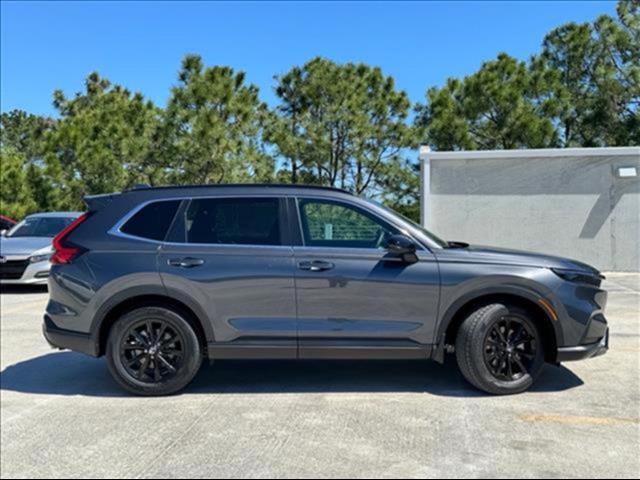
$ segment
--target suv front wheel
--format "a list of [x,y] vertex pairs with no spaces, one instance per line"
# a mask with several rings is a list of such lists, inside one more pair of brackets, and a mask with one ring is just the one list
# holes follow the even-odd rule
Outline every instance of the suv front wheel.
[[491,394],[513,394],[523,392],[531,386],[541,371],[544,363],[544,353],[542,339],[538,329],[528,312],[518,307],[496,303],[485,306],[474,311],[465,319],[458,331],[455,348],[458,365],[465,379],[477,388]]
[[182,389],[190,383],[198,371],[202,361],[202,353],[200,343],[191,325],[179,314],[169,309],[158,307],[143,307],[127,313],[117,320],[110,331],[106,351],[108,367],[115,380],[128,391],[140,395],[169,395]]

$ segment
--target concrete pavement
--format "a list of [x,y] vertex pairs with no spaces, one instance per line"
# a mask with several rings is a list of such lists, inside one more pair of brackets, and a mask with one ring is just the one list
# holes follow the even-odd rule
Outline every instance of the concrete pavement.
[[110,378],[104,360],[49,349],[41,335],[41,317],[46,301],[46,292],[22,289],[4,290],[0,302],[0,474],[2,478],[27,477],[403,477],[639,477],[640,471],[640,275],[611,273],[606,284],[610,297],[607,315],[612,328],[610,353],[602,357],[559,367],[547,366],[540,380],[530,392],[512,397],[488,397],[467,386],[452,360],[443,366],[427,362],[217,362],[214,367],[205,366],[185,393],[167,398],[138,398],[124,394]]

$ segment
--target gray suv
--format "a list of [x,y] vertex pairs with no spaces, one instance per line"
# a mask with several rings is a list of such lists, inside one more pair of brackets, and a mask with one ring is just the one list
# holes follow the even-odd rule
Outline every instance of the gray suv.
[[603,312],[608,294],[599,288],[603,277],[597,270],[580,262],[536,254],[443,241],[413,222],[380,205],[339,190],[320,187],[229,185],[155,188],[141,187],[122,193],[87,197],[88,211],[55,238],[49,286],[50,298],[44,318],[44,335],[52,346],[106,357],[110,371],[121,386],[135,394],[162,395],[179,391],[192,381],[204,359],[430,359],[443,362],[446,354],[454,352],[464,377],[476,388],[494,394],[520,393],[530,387],[546,362],[555,363],[597,356],[608,349],[608,328]]

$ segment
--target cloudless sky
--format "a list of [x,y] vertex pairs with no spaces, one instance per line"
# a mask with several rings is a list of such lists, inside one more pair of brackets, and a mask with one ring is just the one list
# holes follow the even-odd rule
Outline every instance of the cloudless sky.
[[615,16],[615,2],[390,2],[256,2],[234,3],[198,2],[24,2],[1,1],[1,110],[6,111],[18,108],[39,114],[56,115],[51,103],[53,90],[59,88],[69,95],[82,90],[84,78],[93,71],[132,90],[140,92],[164,107],[184,55],[191,52],[202,55],[207,65],[224,64],[246,72],[248,80],[260,87],[262,98],[272,106],[275,102],[273,77],[318,55],[340,62],[355,61],[380,66],[386,74],[395,77],[398,87],[407,91],[413,102],[422,101],[427,87],[443,84],[447,77],[468,75],[502,51],[524,60],[539,51],[544,35],[553,28],[569,21],[586,22],[606,13]]

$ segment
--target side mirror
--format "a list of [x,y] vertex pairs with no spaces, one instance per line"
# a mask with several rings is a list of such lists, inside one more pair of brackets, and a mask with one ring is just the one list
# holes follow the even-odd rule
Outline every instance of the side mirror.
[[403,235],[393,235],[388,238],[385,248],[392,254],[401,257],[403,261],[410,263],[414,263],[418,261],[418,258],[416,254],[416,244],[409,238]]

